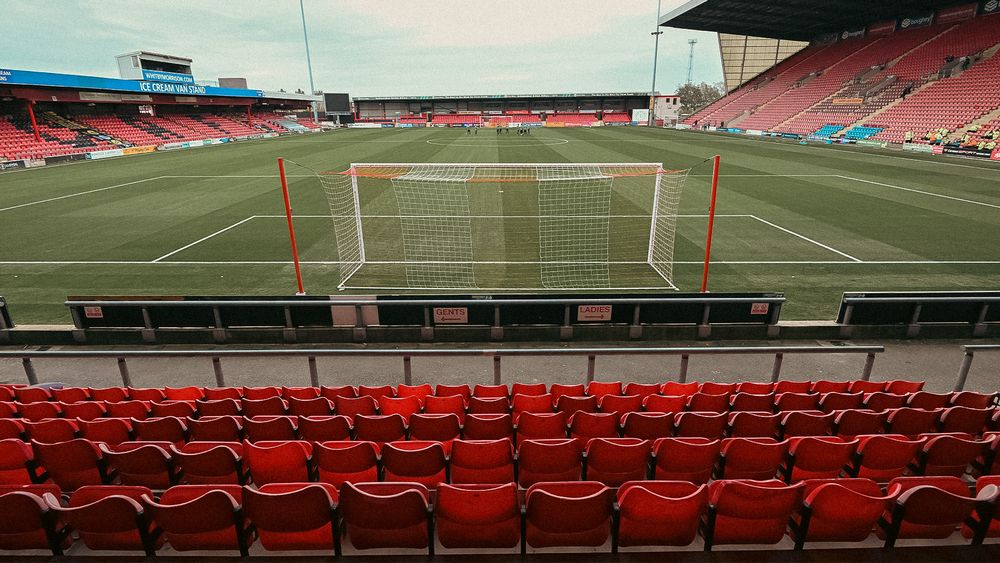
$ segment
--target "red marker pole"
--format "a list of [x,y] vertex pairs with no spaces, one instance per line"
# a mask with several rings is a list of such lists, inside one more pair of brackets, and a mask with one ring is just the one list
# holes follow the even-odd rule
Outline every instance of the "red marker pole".
[[30,100],[26,100],[25,103],[34,135],[36,142],[42,142],[35,115],[33,108],[34,102]]
[[709,216],[702,281],[701,288],[701,293],[706,293],[707,291],[714,225],[717,195],[719,172],[721,157],[717,154],[714,158],[714,166],[712,182],[712,187],[709,211]]
[[299,260],[293,222],[292,212],[283,159],[279,157],[278,162],[279,172],[287,221],[289,235],[298,289],[297,295],[305,295]]

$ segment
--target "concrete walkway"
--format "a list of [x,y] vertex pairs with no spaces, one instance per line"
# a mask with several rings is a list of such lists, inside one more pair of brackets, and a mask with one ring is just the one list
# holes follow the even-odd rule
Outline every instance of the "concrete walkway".
[[[941,392],[953,390],[963,355],[961,344],[999,343],[995,341],[854,341],[850,344],[883,344],[887,350],[876,358],[871,380],[905,379],[926,381],[926,390]],[[215,386],[212,362],[208,358],[130,359],[129,367],[134,387],[186,386],[190,385]],[[227,386],[310,385],[306,358],[251,358],[223,360]],[[404,382],[401,358],[354,358],[319,358],[318,363],[320,382],[325,385],[396,384]],[[503,358],[502,365],[503,382],[573,383],[586,381],[587,357],[578,356]],[[122,384],[114,359],[42,359],[34,361],[39,381],[91,387],[113,386]],[[766,381],[770,378],[773,355],[722,355],[691,357],[688,380],[739,381]],[[493,383],[493,364],[490,357],[415,358],[412,362],[413,383]],[[597,379],[631,381],[650,383],[677,379],[680,356],[641,356],[598,357],[596,365]],[[835,354],[785,355],[782,372],[782,379],[858,379],[864,364],[865,354]],[[984,352],[977,355],[964,389],[983,392],[1000,392],[1000,352]],[[842,342],[795,341],[643,343],[647,346],[830,346],[832,353]],[[19,383],[27,381],[19,359],[0,358],[0,382]],[[581,348],[582,343],[526,343],[519,345],[504,344],[504,348],[544,347]],[[398,347],[475,349],[492,346],[444,343],[432,345],[407,345]],[[607,343],[587,343],[590,347],[623,346],[622,342]],[[141,349],[172,350],[197,348],[159,346]],[[361,346],[336,346],[340,348],[365,348]],[[74,350],[99,348],[53,348]],[[17,350],[12,347],[0,347],[0,350]],[[137,348],[117,347],[118,351]]]

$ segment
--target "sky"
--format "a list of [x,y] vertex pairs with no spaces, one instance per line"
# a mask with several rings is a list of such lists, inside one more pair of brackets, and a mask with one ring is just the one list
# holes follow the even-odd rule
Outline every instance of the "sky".
[[[645,0],[304,0],[316,89],[362,96],[499,94],[647,91],[651,88],[657,1]],[[0,36],[0,68],[118,77],[114,56],[137,49],[192,58],[195,80],[214,80],[220,77],[245,77],[252,89],[296,91],[310,89],[298,0],[0,0],[5,29]],[[723,79],[716,34],[664,28],[659,43],[657,90],[670,94],[686,81],[689,39],[696,38],[694,81],[719,82]],[[685,0],[662,0],[664,14]]]

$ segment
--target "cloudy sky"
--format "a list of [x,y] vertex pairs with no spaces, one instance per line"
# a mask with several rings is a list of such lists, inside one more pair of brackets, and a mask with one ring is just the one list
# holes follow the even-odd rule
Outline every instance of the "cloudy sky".
[[[353,95],[448,95],[583,92],[646,90],[650,89],[657,0],[304,0],[317,90],[349,92]],[[139,49],[191,57],[196,79],[213,80],[221,76],[244,76],[253,89],[309,89],[298,0],[0,0],[5,29],[0,36],[0,67],[117,77],[114,55]],[[698,38],[694,81],[722,81],[716,35],[667,28],[660,38],[657,89],[669,93],[685,81],[689,38]],[[663,0],[664,13],[684,0]]]

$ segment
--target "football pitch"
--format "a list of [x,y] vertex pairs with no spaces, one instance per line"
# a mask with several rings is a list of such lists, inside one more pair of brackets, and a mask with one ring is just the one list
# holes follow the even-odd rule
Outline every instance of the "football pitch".
[[[343,171],[355,162],[479,163],[656,162],[668,169],[692,168],[680,201],[672,280],[680,291],[698,291],[704,253],[712,155],[721,154],[722,163],[709,288],[713,291],[784,291],[788,296],[782,319],[833,319],[842,291],[995,289],[1000,281],[1000,164],[919,156],[900,152],[823,146],[661,129],[604,127],[535,129],[530,136],[497,135],[490,129],[471,136],[461,129],[347,130],[35,169],[0,174],[0,294],[6,297],[17,324],[67,324],[70,318],[62,301],[69,295],[291,295],[296,290],[276,162],[279,156],[319,171]],[[476,275],[481,287],[537,287],[538,256],[531,232],[537,225],[537,195],[499,186],[472,200],[474,214],[485,219],[476,230]],[[302,168],[290,165],[290,188],[306,291],[313,295],[339,294],[340,273],[329,207],[320,185]],[[352,278],[348,292],[387,293],[405,285],[398,219],[392,190],[362,189],[359,194],[369,262]],[[645,263],[652,201],[623,189],[613,194],[609,236],[612,286],[617,293],[667,286]]]

